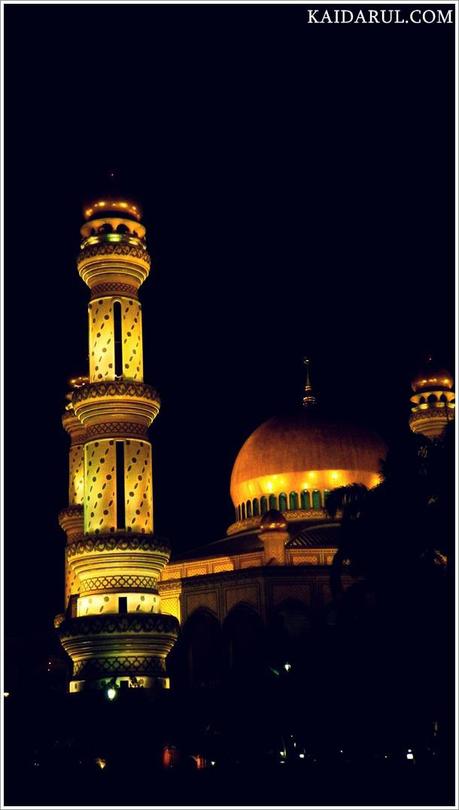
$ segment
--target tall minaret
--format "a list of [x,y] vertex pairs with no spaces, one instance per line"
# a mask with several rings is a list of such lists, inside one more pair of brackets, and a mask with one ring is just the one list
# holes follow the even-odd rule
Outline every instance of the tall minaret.
[[179,633],[176,618],[160,612],[160,600],[156,584],[170,556],[169,546],[154,535],[151,445],[146,434],[161,405],[155,390],[143,382],[142,321],[138,290],[149,274],[150,264],[139,206],[126,198],[109,196],[92,202],[84,212],[85,223],[81,229],[82,241],[77,263],[79,273],[90,289],[89,316],[89,376],[70,380],[71,389],[62,423],[72,439],[69,454],[69,506],[60,513],[59,521],[67,536],[65,589],[66,613],[55,619],[62,644],[74,663],[70,691],[123,686],[169,686],[164,663]]
[[434,365],[430,356],[425,367],[417,374],[411,385],[414,393],[411,398],[412,406],[409,421],[410,427],[413,432],[422,434],[429,438],[438,438],[442,433],[446,425],[454,419],[455,405],[455,394],[453,388],[453,379],[449,372]]

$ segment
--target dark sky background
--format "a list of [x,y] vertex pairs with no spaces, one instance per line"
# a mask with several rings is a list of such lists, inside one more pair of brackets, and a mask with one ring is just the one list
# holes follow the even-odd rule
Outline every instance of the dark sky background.
[[411,377],[429,351],[443,364],[454,368],[454,25],[316,26],[306,24],[302,6],[51,5],[5,7],[6,87],[5,470],[7,633],[17,638],[46,632],[63,605],[64,536],[56,517],[67,501],[67,437],[60,424],[68,376],[87,372],[87,305],[89,293],[76,271],[82,203],[103,188],[100,179],[109,167],[118,170],[128,191],[142,203],[153,272],[143,287],[145,379],[160,391],[163,406],[153,428],[156,529],[179,550],[221,537],[234,516],[228,490],[232,464],[244,440],[264,419],[301,401],[305,353],[312,357],[313,381],[324,407],[372,425],[389,441],[407,423]]

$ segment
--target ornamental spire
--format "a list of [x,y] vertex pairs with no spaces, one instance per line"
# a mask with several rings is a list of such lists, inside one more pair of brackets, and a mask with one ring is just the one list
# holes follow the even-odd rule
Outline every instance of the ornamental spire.
[[308,357],[304,357],[304,364],[306,367],[306,376],[304,388],[303,407],[308,408],[315,406],[317,403],[317,399],[313,393],[312,387],[310,379],[310,372],[309,367],[310,361]]

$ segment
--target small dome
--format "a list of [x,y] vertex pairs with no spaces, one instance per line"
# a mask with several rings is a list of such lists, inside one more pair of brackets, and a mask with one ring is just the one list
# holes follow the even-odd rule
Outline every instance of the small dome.
[[446,370],[435,366],[429,358],[426,367],[420,370],[413,380],[411,384],[412,389],[415,393],[419,393],[434,389],[441,390],[451,390],[453,387],[453,379],[451,374]]
[[277,510],[271,509],[264,514],[262,518],[260,523],[260,527],[261,531],[274,530],[279,530],[286,531],[288,526],[287,522],[283,514]]

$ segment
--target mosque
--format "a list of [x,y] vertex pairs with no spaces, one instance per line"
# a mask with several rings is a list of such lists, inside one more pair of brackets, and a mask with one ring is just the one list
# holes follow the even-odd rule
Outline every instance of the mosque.
[[[304,399],[289,414],[271,417],[247,438],[235,459],[229,487],[235,516],[224,538],[174,556],[167,543],[154,533],[151,446],[146,432],[161,407],[157,392],[143,381],[142,315],[138,292],[150,269],[140,205],[124,198],[107,197],[93,201],[85,210],[78,273],[90,289],[89,316],[89,374],[72,380],[62,424],[70,437],[69,464],[69,504],[58,517],[66,536],[65,611],[54,619],[57,632],[74,666],[69,691],[79,692],[86,689],[167,688],[171,670],[188,686],[217,684],[225,671],[249,670],[259,656],[261,640],[269,633],[276,640],[278,664],[288,669],[288,639],[302,639],[331,599],[330,570],[338,543],[339,523],[328,516],[325,502],[331,489],[355,483],[374,488],[380,481],[381,462],[387,452],[384,442],[372,430],[324,415],[311,386],[309,360],[306,360]],[[410,429],[435,439],[454,416],[454,396],[452,375],[429,364],[412,382]]]

